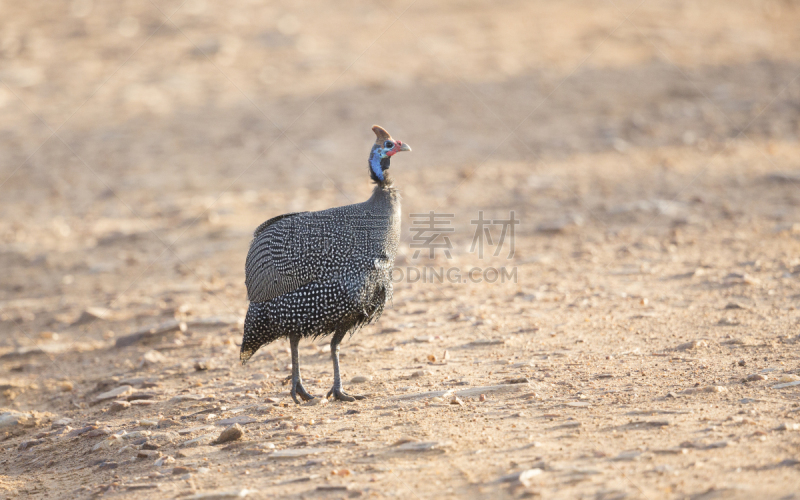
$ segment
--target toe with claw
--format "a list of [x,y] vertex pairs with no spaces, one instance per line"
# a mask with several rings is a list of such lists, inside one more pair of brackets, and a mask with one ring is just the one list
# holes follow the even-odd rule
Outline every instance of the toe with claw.
[[357,400],[362,400],[366,399],[365,396],[357,395],[351,395],[347,393],[340,389],[331,389],[325,398],[330,399],[334,399],[342,401],[353,402]]

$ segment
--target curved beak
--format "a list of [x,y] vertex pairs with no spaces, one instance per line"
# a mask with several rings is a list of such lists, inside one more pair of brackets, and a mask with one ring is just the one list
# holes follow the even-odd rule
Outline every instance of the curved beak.
[[411,147],[408,144],[402,143],[399,149],[400,152],[404,151],[408,151],[408,152],[412,151]]

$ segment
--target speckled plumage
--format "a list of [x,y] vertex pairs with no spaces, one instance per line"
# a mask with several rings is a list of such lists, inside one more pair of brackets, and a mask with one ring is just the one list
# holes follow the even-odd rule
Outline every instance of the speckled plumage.
[[[255,231],[246,262],[246,284],[250,305],[246,318],[240,356],[244,364],[261,346],[287,336],[292,344],[293,366],[293,398],[296,393],[309,400],[296,369],[297,345],[300,338],[325,336],[334,333],[331,349],[334,360],[334,387],[330,392],[340,399],[353,400],[341,391],[338,366],[338,344],[346,334],[378,319],[392,294],[391,274],[400,234],[400,198],[387,171],[390,157],[397,152],[411,150],[400,141],[394,141],[382,128],[375,126],[373,130],[378,138],[371,150],[369,164],[371,177],[376,184],[372,195],[366,202],[315,212],[289,213],[268,220]],[[380,165],[380,172],[376,172],[375,163]]]

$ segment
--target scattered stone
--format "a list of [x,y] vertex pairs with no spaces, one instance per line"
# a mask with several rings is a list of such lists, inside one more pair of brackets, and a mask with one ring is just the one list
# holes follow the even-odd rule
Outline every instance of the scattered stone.
[[191,394],[184,394],[173,397],[170,400],[171,403],[178,403],[188,401],[196,401],[206,399],[205,397],[199,395]]
[[570,402],[565,405],[569,407],[582,408],[587,408],[591,407],[591,403],[585,402]]
[[34,420],[34,416],[30,413],[24,413],[12,410],[0,414],[0,429],[5,429],[17,426],[21,426],[23,427],[35,425]]
[[126,490],[133,491],[137,490],[152,489],[157,489],[161,486],[157,483],[132,483],[125,486]]
[[184,498],[187,500],[227,500],[239,498],[244,498],[252,493],[256,493],[256,490],[240,489],[234,489],[232,490],[221,491],[202,493],[198,493]]
[[395,448],[398,451],[420,452],[433,451],[443,451],[451,446],[451,444],[447,442],[441,442],[430,441],[426,442],[410,442],[400,445]]
[[528,378],[524,377],[520,378],[517,378],[507,379],[502,382],[505,384],[523,384],[531,382]]
[[124,385],[111,390],[100,394],[95,397],[94,402],[100,402],[111,399],[117,398],[122,396],[126,396],[132,392],[133,388],[129,385]]
[[[482,394],[486,395],[492,393],[501,394],[499,393],[520,392],[531,389],[526,384],[502,384],[504,385],[483,386],[465,389],[455,392],[456,395],[463,399],[464,398],[478,397]],[[448,391],[433,391],[395,396],[389,399],[396,401],[408,400],[427,399],[438,397],[444,397],[450,394],[452,390]]]
[[92,451],[105,450],[110,449],[116,446],[122,442],[121,437],[116,435],[112,435],[107,438],[97,443],[92,447]]
[[746,361],[744,359],[737,361],[738,366],[744,366],[746,365]]
[[317,491],[333,492],[340,491],[348,491],[352,489],[352,485],[321,485],[316,488]]
[[152,392],[136,392],[126,397],[126,400],[130,402],[144,400],[151,400],[161,394],[160,393]]
[[158,351],[154,350],[148,350],[140,359],[139,367],[149,365],[159,364],[168,361],[166,357]]
[[142,459],[156,459],[161,456],[161,452],[157,450],[142,449],[137,452],[137,458]]
[[151,338],[175,331],[180,331],[180,322],[177,320],[170,320],[160,324],[142,329],[128,335],[118,338],[115,343],[116,348],[128,347],[142,342]]
[[359,376],[355,376],[350,380],[351,384],[356,384],[365,383],[370,381],[373,380],[373,376],[369,375],[368,376],[360,375]]
[[434,337],[429,335],[427,336],[420,336],[414,337],[413,341],[416,343],[429,343],[434,341]]
[[227,426],[235,424],[244,425],[256,422],[258,422],[258,420],[254,418],[247,415],[240,415],[238,416],[232,417],[219,420],[214,423],[219,426]]
[[202,445],[208,444],[213,441],[213,435],[207,434],[187,441],[181,444],[181,447],[187,448]]
[[160,446],[154,443],[146,442],[142,444],[142,449],[145,450],[157,450],[161,447]]
[[584,221],[582,216],[575,214],[571,214],[560,218],[544,221],[537,225],[536,230],[538,232],[549,234],[558,234],[574,228],[582,226]]
[[[142,419],[138,421],[138,425],[140,426],[149,427],[157,427],[159,423],[160,422],[152,419]],[[132,404],[136,403],[134,402],[135,403],[130,403]]]
[[423,376],[431,375],[433,373],[429,370],[420,370],[416,371],[411,374],[411,378],[416,378],[425,377]]
[[725,307],[724,309],[732,310],[737,309],[745,309],[747,308],[738,303],[734,302],[729,302]]
[[295,449],[287,449],[275,451],[268,455],[271,458],[293,458],[309,456],[330,452],[332,450],[328,448],[299,448]]
[[109,319],[112,315],[112,311],[108,309],[100,307],[89,307],[81,313],[81,315],[69,326],[79,326],[91,323],[97,320],[104,320]]
[[47,440],[43,439],[33,439],[35,440],[22,441],[18,447],[18,451],[23,451],[43,443]]
[[190,472],[195,472],[195,470],[191,468],[182,466],[177,466],[172,469],[172,474],[174,475],[192,473]]
[[674,350],[681,350],[681,351],[697,349],[697,348],[708,347],[708,343],[703,340],[695,340],[678,345]]
[[114,401],[108,409],[108,413],[116,413],[131,407],[131,403],[125,401],[117,400],[119,401]]
[[165,418],[160,420],[159,419],[157,427],[160,428],[167,428],[172,427],[178,425],[180,425],[180,423],[174,420],[167,418]]
[[503,476],[495,481],[499,483],[515,483],[520,484],[526,487],[531,487],[534,483],[534,478],[542,474],[543,470],[539,468],[534,468]]
[[56,428],[65,427],[73,423],[74,420],[70,418],[66,417],[64,417],[53,422],[51,425],[52,428]]
[[752,374],[748,376],[747,375],[746,381],[750,382],[755,381],[761,381],[769,379],[767,375],[759,374]]
[[611,460],[615,461],[635,461],[640,459],[642,452],[633,450],[633,451],[622,452]]
[[234,423],[234,424],[226,428],[219,436],[214,442],[213,444],[220,444],[240,439],[244,436],[244,431],[238,423]]
[[467,346],[474,347],[488,346],[505,344],[505,339],[477,339],[466,344]]
[[785,383],[797,381],[800,381],[800,377],[796,375],[792,374],[783,374],[776,380],[780,383]]
[[796,380],[798,381],[795,381],[779,384],[771,387],[774,389],[779,389],[796,386],[800,385],[800,380]]
[[204,360],[199,360],[195,361],[194,365],[194,369],[197,371],[205,371],[213,368],[213,361],[210,359],[202,359]]
[[485,402],[486,400],[486,395],[484,394],[480,394],[479,399],[480,402]]
[[182,449],[176,452],[176,457],[181,458],[191,458],[206,457],[213,453],[217,452],[217,449],[210,446],[197,446],[197,447],[186,449]]
[[58,385],[59,390],[63,392],[70,392],[74,390],[74,385],[72,382],[68,381],[60,381]]
[[459,405],[463,407],[465,406],[465,404],[460,398],[455,395],[453,395],[450,401],[450,404]]
[[786,422],[779,424],[779,426],[775,429],[778,431],[796,431],[800,430],[800,423]]
[[73,348],[76,348],[76,345],[67,343],[60,342],[56,343],[55,342],[36,346],[30,346],[20,347],[10,352],[0,355],[0,360],[11,359],[25,358],[36,355],[58,354]]
[[[67,435],[67,437],[75,437],[89,432],[97,429],[97,427],[93,425],[89,425],[84,427],[70,431]],[[2,427],[1,425],[0,428]]]
[[656,449],[651,451],[656,454],[669,455],[673,455],[686,454],[690,451],[685,447],[676,447],[678,448]]
[[722,393],[727,392],[726,388],[722,386],[708,386],[703,388],[690,388],[680,392],[680,394],[684,394],[689,395],[699,393]]
[[304,406],[310,406],[325,405],[329,402],[327,398],[323,397],[316,397],[304,403]]
[[624,425],[623,427],[629,429],[635,429],[658,428],[667,427],[671,425],[670,421],[662,420],[656,421],[635,421]]

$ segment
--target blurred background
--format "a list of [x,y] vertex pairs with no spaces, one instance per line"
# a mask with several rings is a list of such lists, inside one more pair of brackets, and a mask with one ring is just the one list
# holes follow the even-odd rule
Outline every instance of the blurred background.
[[[725,221],[736,226],[759,217],[769,229],[795,226],[798,209],[798,141],[800,129],[800,4],[791,0],[681,1],[346,1],[338,3],[249,1],[219,3],[205,0],[18,2],[0,1],[0,326],[7,347],[42,329],[67,330],[88,307],[101,307],[137,318],[188,310],[240,314],[244,311],[243,265],[251,232],[262,220],[289,211],[318,209],[364,200],[371,189],[365,165],[376,122],[414,149],[391,165],[405,200],[404,213],[437,210],[455,213],[458,225],[456,260],[473,237],[467,222],[483,209],[491,216],[515,211],[520,219],[517,264],[535,263],[586,251],[581,242],[618,238],[670,240],[677,226],[705,231]],[[399,263],[407,263],[407,220]]]
[[[509,495],[594,498],[740,498],[749,497],[796,498],[797,437],[797,386],[779,394],[768,387],[799,380],[800,264],[800,0],[494,0],[213,1],[209,0],[0,0],[0,421],[0,491],[74,498],[129,487],[124,498],[182,495],[239,485],[271,497],[291,489],[303,497],[327,494],[310,488],[355,480],[368,496],[485,498],[508,486]],[[290,401],[284,381],[291,362],[285,341],[265,346],[244,369],[237,360],[246,301],[244,262],[254,228],[275,215],[360,202],[371,194],[367,163],[375,123],[414,148],[392,160],[392,173],[403,197],[403,234],[396,264],[401,269],[503,267],[517,278],[506,283],[399,282],[382,319],[342,345],[344,379],[373,380],[353,390],[376,398],[345,414],[345,407],[275,408]],[[101,434],[152,425],[165,415],[188,427],[245,410],[251,439],[292,447],[335,447],[323,460],[265,461],[260,449],[215,453],[204,476],[156,470],[135,448],[101,449]],[[524,395],[472,398],[467,413],[452,405],[411,402],[394,413],[396,394],[531,381]],[[411,213],[453,213],[452,258],[413,257]],[[514,255],[488,247],[482,259],[469,251],[480,211],[487,220],[517,218]],[[311,393],[326,394],[332,373],[324,339],[300,344],[304,378]],[[390,457],[388,447],[403,438],[456,441],[456,450]],[[520,490],[506,481],[521,468],[536,467],[543,490]],[[177,458],[179,434],[160,425],[151,437]],[[10,431],[7,407],[30,412],[31,427]],[[310,427],[263,418],[273,410],[292,414]],[[148,391],[116,403],[128,383]]]

